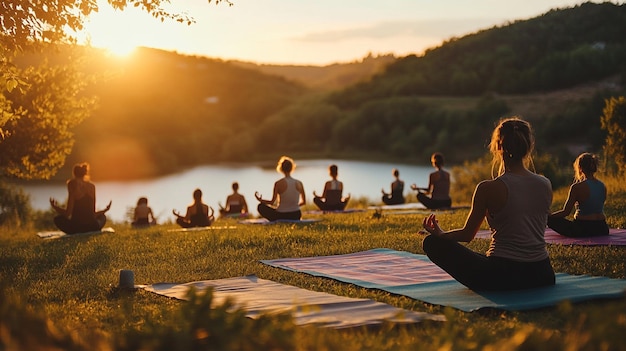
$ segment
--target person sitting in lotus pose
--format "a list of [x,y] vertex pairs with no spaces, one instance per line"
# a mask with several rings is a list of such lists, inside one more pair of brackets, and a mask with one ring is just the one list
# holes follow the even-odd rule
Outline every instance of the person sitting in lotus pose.
[[[494,165],[499,164],[500,168],[499,175],[494,179],[481,181],[475,189],[469,214],[463,228],[446,231],[442,229],[435,215],[431,214],[423,220],[423,227],[430,234],[423,239],[422,248],[432,262],[439,266],[460,283],[475,291],[505,291],[550,286],[555,284],[555,276],[546,247],[544,236],[552,199],[552,189],[550,180],[529,170],[526,166],[531,163],[534,140],[530,124],[518,118],[510,118],[501,121],[492,134],[490,149],[494,159]],[[458,242],[470,242],[486,219],[492,230],[491,243],[485,255],[473,251]]]
[[343,211],[345,208],[350,198],[349,193],[346,198],[342,198],[343,187],[343,183],[337,179],[338,175],[338,166],[333,164],[334,165],[329,166],[329,174],[332,179],[326,182],[324,188],[322,195],[320,196],[314,191],[313,193],[314,197],[313,202],[323,211]]
[[391,193],[386,193],[384,189],[381,190],[383,195],[382,200],[385,205],[393,205],[402,204],[406,201],[403,194],[404,186],[404,181],[399,179],[399,170],[393,168],[392,173],[395,178],[394,182],[391,183]]
[[185,216],[180,215],[176,210],[172,211],[176,218],[176,223],[183,228],[204,227],[210,226],[214,220],[214,209],[202,202],[202,192],[199,188],[194,190],[193,195],[194,202],[188,206]]
[[[609,229],[603,209],[607,194],[606,187],[603,182],[596,178],[595,174],[598,167],[598,160],[596,156],[590,153],[583,153],[579,155],[574,163],[574,169],[575,173],[574,182],[570,187],[568,197],[562,209],[551,214],[548,218],[548,226],[559,234],[570,237],[600,236],[609,235]],[[576,207],[573,222],[566,218],[571,212],[574,207]]]
[[437,152],[432,154],[431,159],[432,166],[437,170],[429,174],[429,183],[427,188],[419,188],[414,184],[411,185],[411,189],[418,191],[417,198],[426,208],[431,209],[451,208],[451,199],[449,194],[450,190],[450,174],[443,169],[444,161],[443,154]]
[[286,156],[282,156],[279,161],[276,168],[277,171],[284,174],[284,177],[275,182],[273,190],[273,194],[271,200],[263,199],[259,192],[255,192],[255,198],[260,202],[257,208],[260,215],[270,221],[275,221],[280,219],[301,220],[301,212],[300,207],[306,203],[306,199],[304,189],[302,182],[291,177],[291,173],[295,170],[295,162],[290,158]]
[[50,203],[52,207],[58,214],[54,219],[55,225],[62,231],[67,234],[73,234],[97,231],[101,230],[105,224],[107,219],[105,213],[110,209],[112,202],[110,201],[106,208],[100,211],[95,211],[96,195],[96,189],[94,184],[89,181],[89,164],[85,163],[77,164],[73,167],[73,178],[67,181],[68,197],[66,208],[61,207],[54,198],[50,198]]
[[134,210],[134,218],[131,224],[132,228],[142,228],[147,227],[152,225],[156,225],[156,220],[152,211],[151,207],[148,206],[148,199],[145,197],[140,197],[137,202],[137,205]]
[[220,214],[222,217],[233,216],[238,216],[242,217],[248,215],[248,207],[244,196],[238,192],[239,186],[238,182],[233,182],[232,187],[233,193],[227,196],[226,203],[225,207],[218,203],[219,207]]

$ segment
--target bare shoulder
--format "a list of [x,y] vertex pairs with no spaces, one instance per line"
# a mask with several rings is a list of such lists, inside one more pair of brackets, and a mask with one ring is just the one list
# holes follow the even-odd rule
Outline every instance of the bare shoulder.
[[479,183],[476,188],[477,193],[478,191],[487,193],[500,192],[506,189],[506,185],[501,180],[497,179],[493,179],[491,180],[484,180]]

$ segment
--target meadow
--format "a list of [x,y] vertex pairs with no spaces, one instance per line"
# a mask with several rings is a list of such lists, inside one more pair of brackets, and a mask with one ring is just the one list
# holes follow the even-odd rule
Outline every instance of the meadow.
[[[626,350],[626,298],[570,304],[566,302],[554,307],[522,312],[491,310],[468,313],[374,290],[270,267],[260,263],[262,259],[342,254],[377,248],[386,248],[421,253],[421,224],[424,214],[372,216],[373,210],[355,213],[318,215],[324,220],[313,224],[243,225],[231,219],[219,219],[214,225],[235,225],[237,229],[188,232],[168,232],[174,225],[166,224],[143,230],[132,229],[126,223],[108,223],[116,229],[115,233],[44,241],[35,235],[37,228],[0,228],[0,350],[363,350]],[[211,295],[193,295],[190,302],[174,300],[141,290],[132,292],[116,290],[119,269],[133,269],[136,285],[162,282],[185,282],[243,276],[250,274],[281,283],[343,296],[371,299],[405,309],[446,315],[447,322],[429,322],[402,326],[387,324],[377,327],[331,330],[308,326],[296,327],[287,315],[265,316],[257,320],[246,319],[242,311],[227,312],[229,304],[211,307]],[[556,272],[626,278],[626,248],[547,245]],[[606,207],[612,227],[626,225],[626,186],[616,177],[607,182],[611,196]],[[443,213],[438,217],[444,229],[463,225],[468,210],[460,210],[452,213]],[[468,244],[472,249],[485,252],[488,241],[477,239]],[[568,189],[559,189],[555,194],[554,207],[561,207]],[[365,206],[362,201],[352,206]]]

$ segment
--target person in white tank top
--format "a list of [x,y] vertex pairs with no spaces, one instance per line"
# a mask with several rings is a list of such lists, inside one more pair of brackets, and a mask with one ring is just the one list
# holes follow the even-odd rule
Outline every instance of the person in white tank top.
[[273,194],[270,200],[263,199],[259,191],[255,192],[255,197],[259,202],[257,209],[260,215],[270,221],[275,221],[280,219],[301,220],[301,214],[300,207],[306,203],[306,198],[302,182],[290,176],[296,166],[294,161],[289,157],[283,155],[280,159],[276,168],[278,172],[283,173],[284,177],[274,183]]
[[[423,227],[430,234],[423,239],[423,249],[430,259],[458,281],[472,290],[481,291],[502,291],[532,288],[555,285],[555,277],[545,245],[544,234],[552,200],[552,188],[549,180],[530,171],[527,167],[530,163],[534,144],[534,139],[530,124],[518,118],[503,119],[493,132],[490,147],[491,152],[494,157],[494,166],[499,163],[500,169],[498,178],[480,182],[474,192],[471,209],[463,228],[446,231],[442,230],[434,213],[423,220]],[[490,247],[486,254],[474,252],[459,243],[472,241],[485,219],[486,218],[493,232]]]

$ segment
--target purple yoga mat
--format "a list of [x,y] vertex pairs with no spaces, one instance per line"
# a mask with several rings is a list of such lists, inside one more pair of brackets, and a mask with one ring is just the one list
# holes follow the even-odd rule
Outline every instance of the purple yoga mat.
[[[572,238],[561,235],[547,227],[544,235],[546,243],[552,244],[573,245],[596,246],[602,245],[605,246],[611,245],[618,246],[626,246],[626,229],[610,229],[608,236],[585,237],[579,238]],[[491,230],[481,230],[476,233],[476,238],[486,239],[490,239],[491,235]]]

